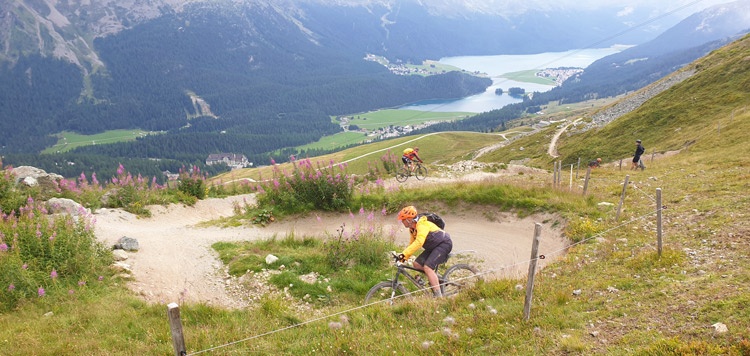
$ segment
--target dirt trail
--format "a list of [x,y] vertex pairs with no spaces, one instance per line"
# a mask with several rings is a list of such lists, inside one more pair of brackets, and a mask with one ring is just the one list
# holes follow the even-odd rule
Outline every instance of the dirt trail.
[[[111,246],[123,235],[139,240],[140,250],[129,254],[129,258],[124,262],[131,267],[132,280],[128,285],[148,302],[164,304],[172,302],[200,302],[230,308],[245,307],[246,303],[230,292],[227,275],[210,245],[219,241],[247,241],[285,236],[292,231],[298,236],[334,236],[343,225],[345,229],[365,228],[379,225],[384,233],[393,234],[400,245],[405,246],[408,241],[408,233],[395,219],[394,215],[383,216],[376,211],[370,219],[366,214],[314,214],[297,220],[276,222],[266,227],[248,226],[231,228],[197,227],[197,223],[233,215],[233,206],[253,202],[253,194],[219,199],[208,199],[200,201],[193,207],[174,205],[167,207],[151,206],[152,218],[140,218],[118,209],[100,209],[95,213],[97,238]],[[454,240],[454,251],[474,250],[477,262],[483,271],[492,271],[487,278],[522,274],[527,271],[535,222],[543,223],[540,253],[548,255],[547,259],[540,261],[542,266],[560,255],[565,243],[554,223],[559,221],[550,216],[536,216],[519,219],[506,214],[483,211],[464,211],[441,214],[447,222],[447,228]],[[486,179],[494,175],[485,173],[480,175],[469,175],[462,179]],[[428,178],[426,184],[435,184],[439,179]]]

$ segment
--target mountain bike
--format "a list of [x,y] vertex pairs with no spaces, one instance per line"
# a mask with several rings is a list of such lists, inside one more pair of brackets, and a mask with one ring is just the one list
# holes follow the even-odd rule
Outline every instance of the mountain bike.
[[[373,286],[368,292],[365,298],[365,304],[386,300],[391,304],[395,299],[412,296],[416,294],[432,296],[433,292],[426,275],[422,271],[398,261],[398,257],[395,252],[391,252],[391,256],[394,260],[397,268],[392,280],[381,282]],[[460,263],[447,268],[444,274],[440,275],[439,270],[444,264],[439,265],[436,271],[443,296],[451,296],[456,294],[463,290],[471,287],[483,279],[476,268],[470,264]],[[449,254],[449,258],[458,254],[463,252],[459,252]],[[413,275],[410,271],[418,272]],[[404,281],[399,281],[402,276]]]
[[397,171],[396,178],[397,182],[405,182],[409,177],[413,175],[417,180],[421,180],[425,179],[428,173],[427,167],[426,169],[422,164],[418,162],[414,162],[416,165],[414,172],[410,172],[408,168],[402,167]]

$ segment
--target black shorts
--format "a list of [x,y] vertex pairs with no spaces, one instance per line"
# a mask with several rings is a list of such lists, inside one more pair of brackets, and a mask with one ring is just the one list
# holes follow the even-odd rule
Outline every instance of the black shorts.
[[404,164],[408,164],[413,161],[409,158],[405,156],[402,156],[402,161]]
[[438,265],[442,264],[446,262],[452,249],[452,240],[448,240],[441,243],[431,250],[425,250],[416,258],[415,262],[422,266],[429,266],[432,270],[437,270]]

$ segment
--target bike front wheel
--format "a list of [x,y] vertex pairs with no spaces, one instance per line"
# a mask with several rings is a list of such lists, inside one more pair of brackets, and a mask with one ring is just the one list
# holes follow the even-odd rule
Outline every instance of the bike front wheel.
[[397,284],[394,290],[392,282],[381,282],[372,287],[368,292],[365,298],[365,304],[376,303],[384,300],[384,303],[393,304],[394,300],[402,297],[409,294],[405,287],[401,284]]
[[467,264],[458,264],[449,268],[445,273],[443,277],[442,292],[444,296],[449,296],[457,294],[462,290],[468,289],[472,287],[482,280],[482,278],[477,268]]
[[403,183],[401,182],[405,182],[408,178],[410,174],[408,170],[407,169],[402,167],[402,168],[397,171],[396,178],[397,181]]
[[415,176],[418,180],[422,180],[426,178],[428,173],[427,168],[421,165],[419,165],[415,170]]

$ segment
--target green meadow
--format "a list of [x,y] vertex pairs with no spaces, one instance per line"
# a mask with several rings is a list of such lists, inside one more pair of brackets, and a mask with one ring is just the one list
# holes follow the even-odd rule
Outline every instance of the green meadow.
[[432,112],[412,110],[387,109],[357,114],[347,116],[351,118],[350,125],[355,125],[366,130],[375,130],[393,125],[395,126],[416,125],[422,124],[429,121],[441,121],[460,120],[468,117],[474,115],[474,113],[464,112]]
[[547,78],[543,78],[536,76],[537,70],[526,70],[522,71],[506,73],[500,77],[520,82],[524,82],[540,84],[551,85],[555,85],[555,82],[552,80]]
[[127,141],[132,141],[139,137],[143,137],[154,133],[141,130],[111,130],[102,133],[91,135],[84,135],[65,131],[58,134],[58,143],[55,145],[46,149],[42,153],[46,154],[66,152],[82,146],[101,144],[108,144]]

